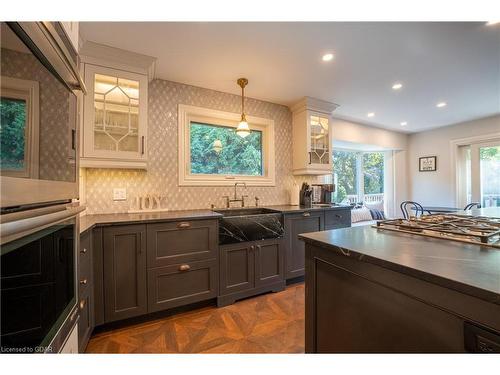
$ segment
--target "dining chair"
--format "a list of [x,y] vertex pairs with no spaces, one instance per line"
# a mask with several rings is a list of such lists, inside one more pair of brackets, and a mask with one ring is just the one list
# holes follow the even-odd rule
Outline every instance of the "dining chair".
[[408,220],[412,216],[411,213],[412,210],[416,212],[414,216],[418,217],[424,214],[424,212],[431,214],[431,212],[427,210],[424,209],[422,205],[416,202],[412,201],[404,201],[400,204],[400,208],[402,212],[404,219]]
[[481,208],[481,204],[479,203],[471,203],[467,204],[464,208],[464,211],[470,210],[474,208],[479,208],[477,209]]

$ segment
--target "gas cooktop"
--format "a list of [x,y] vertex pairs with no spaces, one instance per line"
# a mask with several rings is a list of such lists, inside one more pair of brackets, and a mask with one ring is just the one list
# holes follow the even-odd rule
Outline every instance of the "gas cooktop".
[[500,249],[500,218],[492,217],[463,215],[457,214],[437,214],[433,215],[423,215],[417,218],[412,216],[409,220],[401,219],[380,220],[374,227],[380,230],[385,230],[394,231],[450,240],[483,245]]

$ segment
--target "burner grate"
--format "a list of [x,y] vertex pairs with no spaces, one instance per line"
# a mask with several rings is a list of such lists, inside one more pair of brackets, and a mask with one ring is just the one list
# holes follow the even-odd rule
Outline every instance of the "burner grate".
[[412,217],[408,220],[402,219],[391,219],[378,221],[375,227],[379,229],[410,233],[429,237],[440,238],[470,243],[475,243],[493,247],[500,248],[500,218],[454,214],[435,214],[433,215],[423,215],[419,217]]

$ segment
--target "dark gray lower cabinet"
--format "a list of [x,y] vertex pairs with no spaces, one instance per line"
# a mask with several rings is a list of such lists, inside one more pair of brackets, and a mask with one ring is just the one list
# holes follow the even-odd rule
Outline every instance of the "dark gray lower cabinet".
[[239,299],[270,291],[278,291],[283,290],[285,286],[284,275],[284,255],[282,239],[271,239],[261,241],[233,244],[220,246],[220,254],[219,271],[220,275],[218,305],[223,306],[233,303]]
[[105,321],[109,322],[141,315],[147,313],[147,290],[146,257],[146,225],[125,225],[123,226],[112,226],[103,228],[103,268],[105,316]]
[[87,231],[80,236],[80,242],[78,262],[78,298],[77,302],[79,309],[78,336],[79,344],[79,352],[84,352],[93,330],[95,324],[94,321],[93,283],[93,277],[92,266],[93,262],[92,239],[92,231]]
[[150,269],[148,271],[148,302],[149,312],[153,312],[188,304],[216,297],[217,293],[218,268],[216,258],[204,261],[200,261]]
[[284,219],[285,227],[286,264],[286,279],[303,276],[305,272],[305,246],[304,242],[298,239],[298,235],[304,233],[320,231],[324,230],[324,211],[315,211],[311,212],[307,212],[290,214],[285,215]]

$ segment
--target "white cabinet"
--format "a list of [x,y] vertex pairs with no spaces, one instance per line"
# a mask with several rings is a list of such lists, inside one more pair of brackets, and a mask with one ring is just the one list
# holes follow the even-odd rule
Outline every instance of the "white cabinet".
[[337,106],[336,104],[308,97],[306,97],[292,107],[293,119],[293,175],[323,175],[332,173],[332,143],[331,114]]
[[147,129],[148,75],[86,63],[83,65],[85,84],[88,91],[83,103],[82,152],[80,162],[81,167],[110,168],[126,168],[147,169]]
[[78,53],[79,47],[79,22],[64,21],[60,23],[62,25],[72,44],[76,52],[77,51]]

